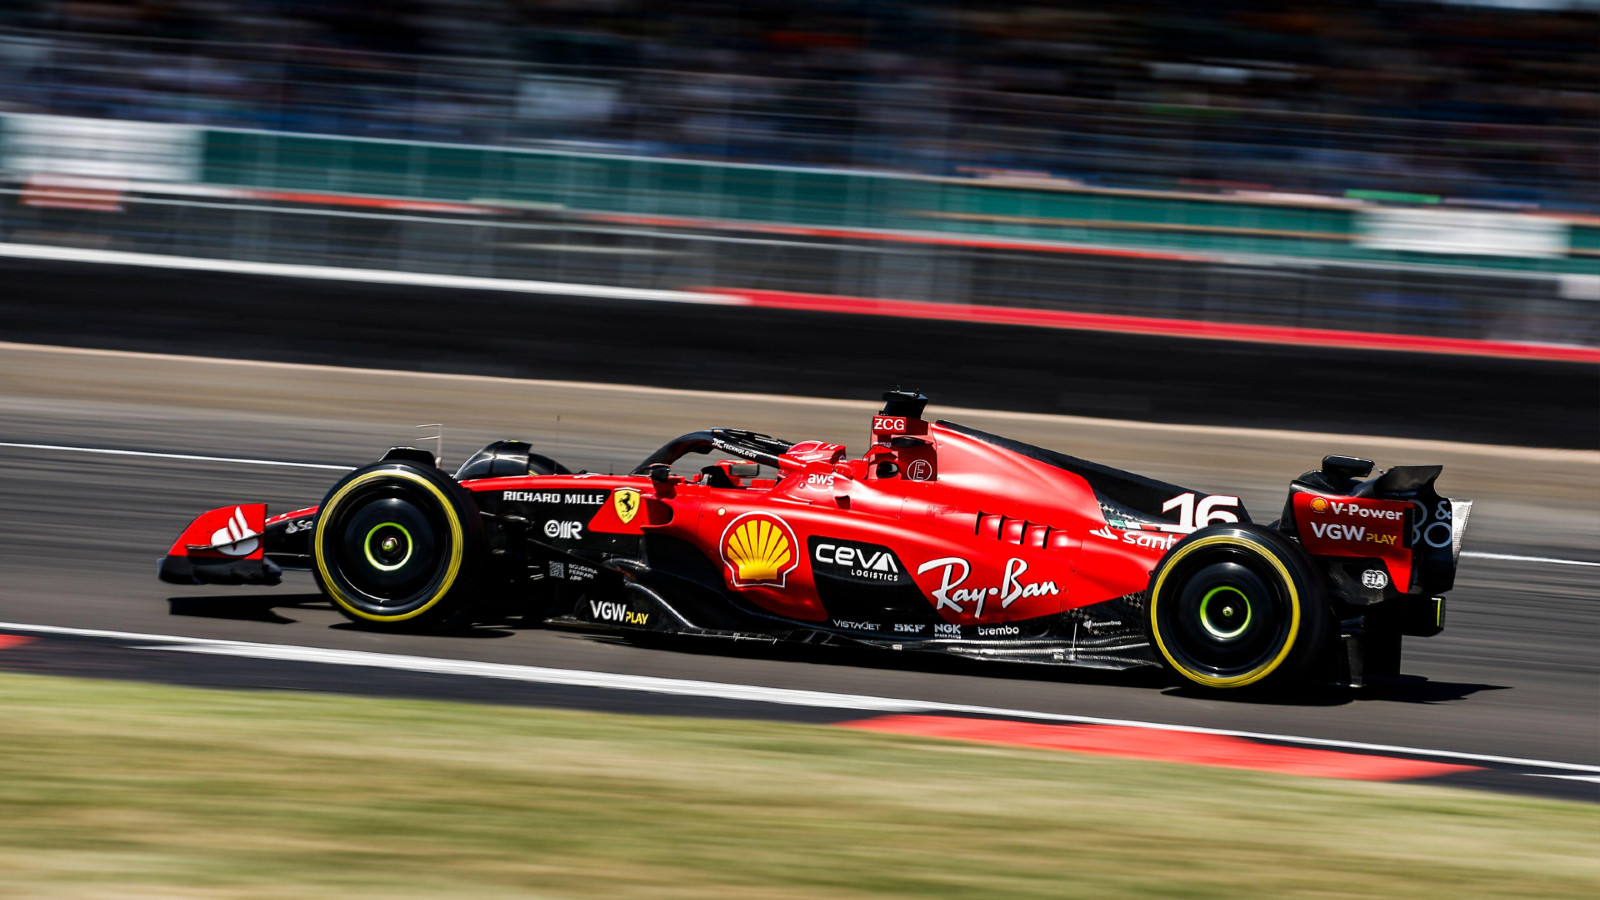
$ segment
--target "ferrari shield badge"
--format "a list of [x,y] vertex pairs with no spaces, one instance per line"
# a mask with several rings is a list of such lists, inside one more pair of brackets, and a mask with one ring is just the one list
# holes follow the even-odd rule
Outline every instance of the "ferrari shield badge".
[[639,491],[629,488],[622,488],[615,491],[613,495],[613,501],[614,509],[620,521],[624,524],[630,523],[635,517],[640,507],[641,498]]

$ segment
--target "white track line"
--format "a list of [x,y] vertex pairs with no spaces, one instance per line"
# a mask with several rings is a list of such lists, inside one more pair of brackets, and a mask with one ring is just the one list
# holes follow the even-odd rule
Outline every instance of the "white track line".
[[749,305],[748,301],[738,297],[696,292],[562,283],[528,280],[402,272],[398,271],[211,259],[132,252],[8,243],[0,243],[0,257],[148,267],[166,269],[233,273],[336,281],[543,294],[731,306]]
[[1544,760],[1351,741],[993,707],[715,682],[371,652],[5,622],[0,622],[0,630],[114,639],[175,645],[143,648],[270,660],[368,667],[433,674],[471,676],[523,682],[757,702],[806,707],[884,712],[957,713],[1085,724],[1112,725],[1158,731],[1226,736],[1366,752],[1390,753],[1489,764],[1508,765],[1600,775],[1600,766]]
[[[350,466],[258,459],[224,457],[158,452],[0,441],[0,448],[12,448],[127,456],[249,465],[306,468],[340,471],[351,471],[354,467]],[[1600,562],[1491,553],[1471,551],[1463,551],[1462,557],[1509,561],[1592,567],[1600,567]]]
[[304,468],[340,471],[350,471],[355,467],[338,465],[245,458],[240,458],[130,450],[16,442],[0,442],[0,448],[8,448],[83,453],[192,461],[228,463],[243,465]]
[[[868,416],[881,406],[881,402],[762,393],[668,388],[598,382],[569,381],[282,362],[19,343],[0,341],[0,351],[252,368],[290,372],[331,373],[466,384],[504,384],[533,389],[544,388],[717,401],[750,401],[834,409]],[[941,417],[972,418],[1054,425],[1232,437],[1248,440],[1283,440],[1351,444],[1416,452],[1462,453],[1525,460],[1600,464],[1600,451],[1453,442],[1429,439],[1223,426],[1164,423],[1045,413],[1035,413],[940,406]]]
[[1462,557],[1496,560],[1590,567],[1600,567],[1600,562],[1504,554],[1470,551],[1462,551]]

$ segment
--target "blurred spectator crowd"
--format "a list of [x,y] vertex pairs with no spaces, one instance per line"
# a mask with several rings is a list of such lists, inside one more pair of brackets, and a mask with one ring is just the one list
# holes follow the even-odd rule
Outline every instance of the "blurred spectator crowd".
[[367,136],[538,146],[810,166],[842,166],[938,174],[1063,179],[1097,186],[1197,190],[1237,188],[1286,192],[1404,191],[1502,203],[1600,210],[1600,3],[1589,0],[1294,2],[1223,0],[1194,4],[1129,0],[1120,3],[788,0],[385,0],[8,0],[0,6],[0,112],[40,112]]

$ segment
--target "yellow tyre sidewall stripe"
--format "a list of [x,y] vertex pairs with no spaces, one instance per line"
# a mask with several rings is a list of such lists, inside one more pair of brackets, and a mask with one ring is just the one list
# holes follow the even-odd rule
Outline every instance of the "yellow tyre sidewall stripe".
[[[374,622],[400,622],[421,616],[443,599],[457,580],[463,560],[464,538],[461,523],[449,498],[439,487],[423,476],[410,471],[385,469],[372,471],[356,477],[337,492],[319,512],[314,549],[315,561],[327,592],[342,609],[354,616]],[[450,561],[446,572],[432,596],[416,609],[392,615],[378,615],[358,609],[339,588],[325,563],[324,544],[326,530],[322,525],[330,519],[329,512],[336,509],[342,500],[354,490],[374,480],[396,478],[412,482],[423,487],[438,499],[448,521],[451,538]]]
[[[1268,677],[1282,665],[1294,648],[1301,622],[1301,600],[1293,576],[1277,555],[1256,540],[1229,535],[1214,535],[1183,545],[1165,565],[1151,590],[1148,614],[1152,635],[1164,659],[1178,671],[1195,682],[1210,687],[1229,688],[1244,687]],[[1250,671],[1236,676],[1218,677],[1190,669],[1176,660],[1162,639],[1156,613],[1163,586],[1168,574],[1183,558],[1195,551],[1215,545],[1247,547],[1272,564],[1282,577],[1291,602],[1291,614],[1289,631],[1282,648],[1273,659]]]

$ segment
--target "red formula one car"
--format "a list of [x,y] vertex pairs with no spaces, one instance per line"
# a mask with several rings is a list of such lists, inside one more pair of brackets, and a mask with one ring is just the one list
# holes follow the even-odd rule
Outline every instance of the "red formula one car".
[[[159,571],[169,583],[277,583],[284,568],[310,569],[327,596],[348,618],[375,626],[452,627],[510,613],[556,624],[661,633],[828,642],[1006,660],[1108,668],[1161,664],[1197,685],[1220,689],[1321,680],[1359,685],[1364,677],[1398,673],[1401,636],[1439,633],[1470,504],[1443,498],[1433,488],[1441,466],[1399,466],[1370,479],[1371,461],[1335,455],[1291,483],[1281,519],[1269,525],[1252,524],[1239,498],[1179,487],[954,424],[924,421],[925,396],[894,390],[871,423],[871,446],[861,458],[847,458],[844,446],[717,427],[677,437],[623,476],[572,472],[519,441],[496,441],[466,461],[452,478],[425,451],[401,447],[336,482],[319,506],[268,517],[264,503],[230,505],[202,515],[174,542]],[[706,454],[725,458],[703,467],[682,464]]]

